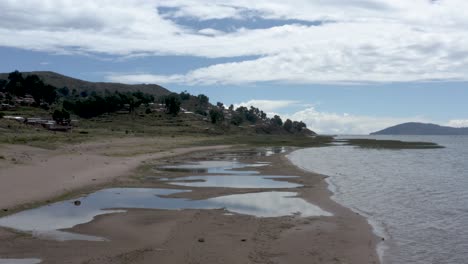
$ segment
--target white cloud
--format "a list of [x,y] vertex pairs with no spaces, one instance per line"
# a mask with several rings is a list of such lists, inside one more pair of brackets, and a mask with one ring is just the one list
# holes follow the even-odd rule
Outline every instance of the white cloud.
[[[132,82],[154,81],[193,84],[245,83],[263,81],[316,83],[327,82],[382,82],[448,80],[468,80],[468,17],[465,12],[468,8],[468,2],[464,0],[443,0],[439,1],[419,0],[329,0],[325,1],[297,0],[286,1],[274,0],[225,0],[213,1],[191,0],[83,0],[79,2],[64,0],[29,0],[19,1],[0,1],[0,46],[4,46],[60,53],[100,53],[124,56],[173,55],[188,55],[212,58],[250,56],[258,56],[258,59],[213,65],[169,76],[152,73],[108,76],[109,80],[126,80]],[[188,17],[195,20],[220,19],[228,18],[248,21],[254,17],[261,17],[265,19],[295,19],[307,21],[330,21],[320,26],[311,26],[296,24],[260,29],[239,28],[233,31],[221,32],[217,29],[193,29],[174,23],[173,17]],[[172,7],[169,13],[159,14],[157,7]]]
[[246,102],[242,102],[238,104],[234,104],[235,109],[241,106],[242,106],[250,108],[252,106],[258,108],[266,113],[272,113],[278,110],[288,107],[292,105],[298,104],[298,101],[288,100],[251,100]]
[[449,126],[454,127],[468,127],[468,119],[458,119],[454,120],[448,120],[450,121],[446,124]]
[[428,122],[428,120],[422,117],[399,118],[387,117],[378,117],[354,115],[346,113],[341,114],[324,112],[317,111],[313,106],[309,108],[305,109],[289,115],[281,115],[283,119],[288,118],[292,120],[302,121],[307,124],[308,128],[318,133],[327,134],[368,134],[388,127],[407,122]]

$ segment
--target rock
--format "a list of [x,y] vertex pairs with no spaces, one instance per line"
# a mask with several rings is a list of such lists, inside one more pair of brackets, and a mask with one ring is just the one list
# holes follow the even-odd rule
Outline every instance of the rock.
[[2,209],[2,211],[7,212],[8,212],[8,209],[4,208],[6,209]]
[[246,242],[247,239],[241,239],[242,242]]
[[200,238],[199,237],[198,242],[202,243],[206,241],[205,240],[204,238]]
[[80,206],[81,205],[81,201],[77,200],[75,201],[74,202],[75,207],[76,206]]

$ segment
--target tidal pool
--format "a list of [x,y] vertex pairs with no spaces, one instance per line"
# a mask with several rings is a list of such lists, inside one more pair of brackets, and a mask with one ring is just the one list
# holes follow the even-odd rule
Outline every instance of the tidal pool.
[[293,188],[302,187],[302,185],[294,183],[283,181],[278,181],[274,179],[284,179],[297,178],[297,176],[257,175],[241,175],[243,176],[235,175],[211,175],[209,176],[194,176],[180,177],[172,179],[162,179],[173,185],[195,187],[214,187],[237,188]]
[[38,264],[42,261],[39,259],[32,258],[30,259],[4,259],[0,258],[0,264]]
[[280,192],[276,191],[230,195],[201,200],[193,200],[182,198],[171,198],[166,196],[189,191],[181,190],[146,188],[111,188],[98,191],[77,200],[81,202],[79,206],[75,205],[74,200],[68,200],[17,213],[0,219],[0,226],[30,233],[41,238],[63,241],[70,240],[81,240],[104,241],[104,238],[68,232],[63,230],[92,221],[96,216],[106,214],[124,212],[124,209],[161,209],[170,210],[193,209],[224,209],[228,212],[262,217],[278,217],[292,215],[298,215],[303,217],[320,216],[331,216],[331,214],[297,196],[297,192]]
[[246,175],[259,174],[259,171],[253,171],[237,170],[235,169],[251,168],[268,166],[268,163],[251,163],[253,164],[244,163],[234,160],[224,161],[218,160],[220,161],[204,161],[187,163],[183,164],[163,166],[158,168],[167,171],[175,171],[195,173],[221,174],[227,174]]

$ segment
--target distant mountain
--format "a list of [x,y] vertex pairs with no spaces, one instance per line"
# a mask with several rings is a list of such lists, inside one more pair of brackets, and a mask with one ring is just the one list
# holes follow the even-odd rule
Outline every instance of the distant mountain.
[[[95,91],[98,92],[102,92],[106,90],[112,91],[127,92],[134,92],[139,91],[157,96],[166,95],[172,93],[164,87],[154,84],[141,84],[131,85],[118,83],[96,82],[90,82],[77,79],[59,74],[54,72],[44,71],[35,71],[33,72],[23,72],[23,76],[25,77],[32,74],[38,75],[41,80],[46,84],[48,84],[57,87],[57,88],[68,87],[71,92],[74,88],[79,93],[83,91],[91,92]],[[0,73],[0,79],[7,79],[9,73]]]
[[370,135],[468,135],[468,127],[463,128],[459,128],[444,126],[433,124],[429,124],[413,122],[405,123],[394,126],[372,133]]

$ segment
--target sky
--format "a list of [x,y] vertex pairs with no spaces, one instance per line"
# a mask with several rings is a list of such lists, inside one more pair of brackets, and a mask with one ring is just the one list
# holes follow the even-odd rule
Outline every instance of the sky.
[[365,134],[404,122],[427,122],[460,127],[468,125],[468,42],[468,0],[258,0],[254,1],[238,0],[79,0],[1,0],[0,5],[0,72],[23,71],[51,71],[86,80],[131,83],[156,83],[176,92],[187,91],[193,94],[203,93],[209,96],[210,102],[259,107],[270,115],[279,114],[284,118],[304,121],[310,129],[320,133],[343,134]]

